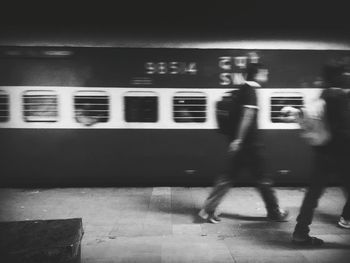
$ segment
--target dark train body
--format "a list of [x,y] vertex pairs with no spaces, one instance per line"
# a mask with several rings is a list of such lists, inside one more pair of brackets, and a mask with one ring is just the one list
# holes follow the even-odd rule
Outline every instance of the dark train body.
[[[242,71],[248,61],[261,61],[266,67],[269,79],[258,91],[259,116],[258,121],[260,132],[265,144],[267,171],[272,174],[278,184],[302,184],[306,182],[312,163],[312,154],[308,145],[300,138],[298,124],[281,122],[279,111],[283,106],[292,105],[300,106],[318,96],[322,89],[321,70],[323,65],[332,61],[346,61],[350,56],[350,45],[337,45],[324,42],[322,47],[310,44],[288,42],[282,47],[276,44],[234,45],[223,48],[200,46],[126,48],[122,47],[30,47],[6,46],[0,47],[0,151],[1,185],[106,185],[209,185],[222,168],[226,147],[225,138],[216,131],[215,104],[226,91],[233,89],[242,82]],[[242,176],[239,183],[250,184],[250,177]]]

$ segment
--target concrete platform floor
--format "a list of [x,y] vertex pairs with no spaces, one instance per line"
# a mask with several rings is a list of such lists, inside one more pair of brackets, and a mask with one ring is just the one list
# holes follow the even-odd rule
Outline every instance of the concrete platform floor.
[[281,205],[291,211],[290,221],[283,223],[270,222],[265,219],[265,210],[262,200],[254,188],[242,187],[232,189],[221,206],[223,221],[219,224],[214,225],[197,220],[197,213],[211,188],[156,187],[158,188],[65,188],[43,189],[14,189],[4,188],[0,189],[0,221],[48,219],[82,218],[85,232],[82,242],[82,262],[91,263],[136,262],[177,262],[196,262],[200,263],[211,262],[350,262],[350,230],[338,228],[336,224],[345,200],[344,194],[339,187],[328,188],[320,202],[312,228],[312,234],[324,239],[326,243],[323,247],[315,249],[295,247],[290,241],[291,234],[304,193],[304,188],[276,188]]

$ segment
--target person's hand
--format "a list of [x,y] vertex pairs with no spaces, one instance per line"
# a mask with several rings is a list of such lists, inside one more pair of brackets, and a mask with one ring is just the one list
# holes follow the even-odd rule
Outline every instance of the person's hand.
[[281,113],[286,116],[288,116],[293,115],[293,116],[297,115],[300,111],[299,109],[289,106],[286,106],[281,109]]
[[280,119],[286,122],[295,122],[297,119],[298,115],[300,111],[299,109],[289,106],[284,106],[280,111],[281,115]]
[[233,154],[234,153],[238,152],[241,148],[242,140],[240,139],[236,139],[232,141],[229,146],[228,151],[228,152]]

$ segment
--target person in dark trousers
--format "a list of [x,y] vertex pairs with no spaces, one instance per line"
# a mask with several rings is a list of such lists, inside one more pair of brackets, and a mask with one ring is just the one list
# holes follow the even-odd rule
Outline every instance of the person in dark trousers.
[[[344,188],[349,195],[350,191],[350,167],[348,163],[348,157],[350,153],[350,131],[349,126],[350,120],[348,96],[342,88],[343,67],[340,65],[328,65],[324,67],[323,75],[324,75],[325,88],[321,95],[325,102],[325,114],[329,127],[331,135],[331,140],[323,146],[313,146],[314,156],[314,169],[311,178],[311,182],[303,200],[292,237],[292,241],[299,245],[318,246],[324,244],[323,240],[309,235],[310,230],[309,226],[311,225],[315,209],[318,205],[318,201],[329,181],[330,172],[334,171],[340,173],[344,183]],[[338,225],[344,228],[350,228],[350,200],[348,198],[339,220]]]
[[199,214],[200,217],[212,223],[217,223],[221,220],[218,213],[217,208],[224,197],[231,187],[233,182],[242,168],[246,167],[249,168],[252,174],[257,179],[257,187],[265,203],[268,218],[277,221],[287,221],[288,212],[281,209],[279,207],[275,192],[272,188],[272,180],[268,178],[264,172],[264,162],[262,152],[262,145],[259,137],[257,125],[257,117],[258,111],[256,89],[260,87],[257,81],[261,76],[261,74],[266,74],[266,70],[263,70],[261,63],[249,63],[246,69],[246,83],[240,86],[237,95],[237,103],[235,111],[237,114],[234,120],[236,130],[230,136],[225,170],[217,179],[212,190]]

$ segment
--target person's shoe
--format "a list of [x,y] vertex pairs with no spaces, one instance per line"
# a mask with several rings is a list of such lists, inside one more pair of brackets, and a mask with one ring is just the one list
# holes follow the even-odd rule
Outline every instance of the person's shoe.
[[215,215],[210,215],[208,219],[208,222],[215,224],[219,223],[221,220],[221,218],[219,216]]
[[299,246],[304,246],[315,247],[320,246],[324,244],[324,241],[321,239],[315,237],[309,236],[307,236],[303,238],[299,238],[294,235],[293,235],[292,239],[292,243]]
[[342,217],[341,216],[338,222],[338,225],[343,228],[350,229],[350,220],[346,220]]
[[207,220],[209,218],[209,214],[204,210],[206,209],[201,209],[198,214],[198,216],[204,220]]
[[222,219],[218,217],[218,216],[214,214],[210,214],[205,211],[205,209],[201,209],[198,214],[198,216],[204,220],[206,220],[211,223],[214,223],[215,224],[220,222],[221,220]]
[[267,216],[269,220],[275,221],[278,222],[284,222],[288,221],[289,213],[287,210],[284,210],[279,208],[274,210],[270,212],[269,212]]

